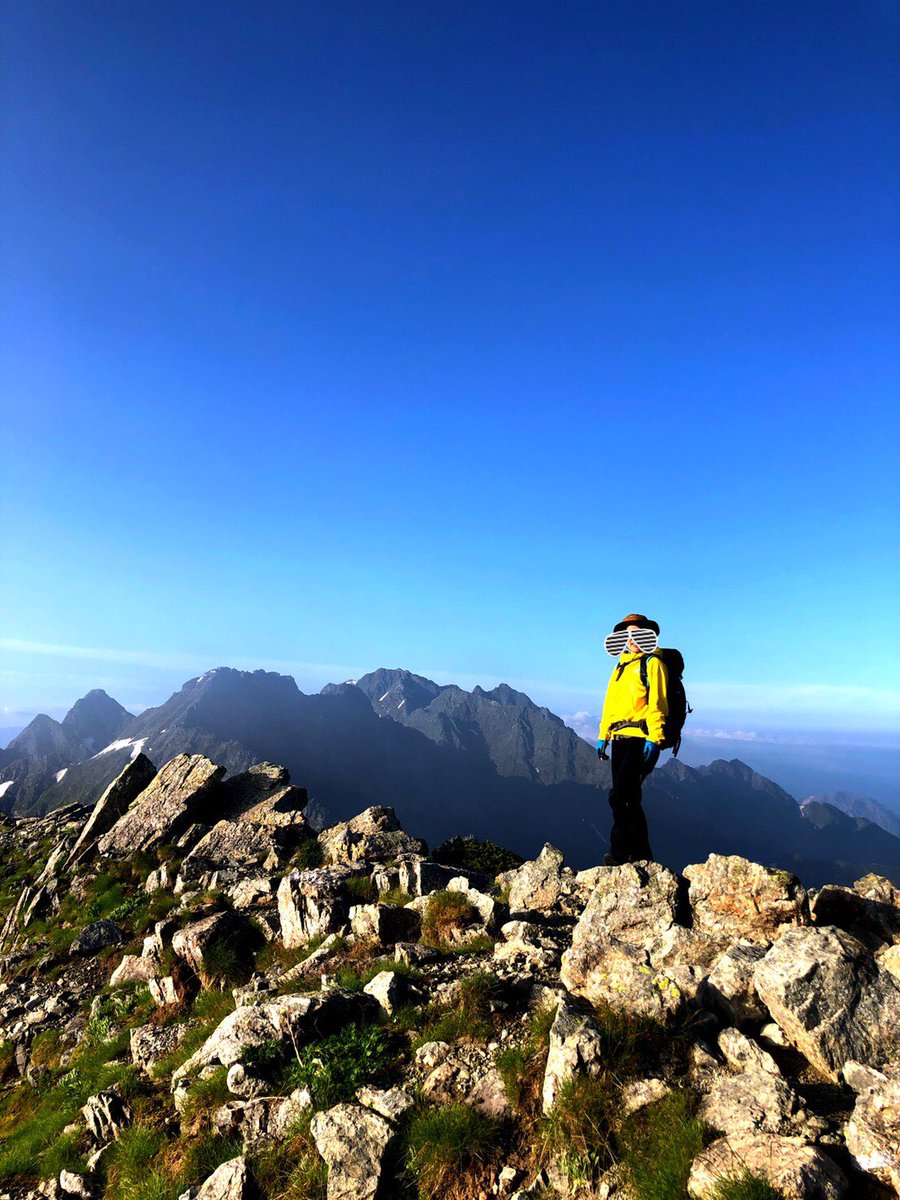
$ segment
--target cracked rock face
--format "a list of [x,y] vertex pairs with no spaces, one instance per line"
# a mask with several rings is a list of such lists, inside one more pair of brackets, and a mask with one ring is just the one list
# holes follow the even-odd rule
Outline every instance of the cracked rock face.
[[822,1072],[837,1082],[844,1064],[852,1059],[867,1065],[879,1065],[900,1054],[900,981],[881,967],[861,942],[838,928],[792,929],[782,935],[756,967],[754,978],[757,992],[790,1043]]
[[216,785],[225,773],[225,768],[214,764],[201,755],[178,755],[165,765],[100,841],[98,847],[101,854],[121,858],[153,849],[178,836],[188,827],[209,800]]
[[277,897],[280,925],[285,948],[300,947],[313,938],[336,932],[348,921],[352,901],[346,885],[348,879],[368,874],[364,866],[343,864],[323,869],[293,870],[283,878],[278,888]]
[[810,925],[808,896],[796,876],[789,872],[768,868],[738,856],[723,856],[711,854],[705,863],[686,867],[684,873],[690,884],[689,894],[695,928],[727,942],[741,939],[764,944],[771,943],[787,928]]
[[840,1200],[848,1184],[842,1172],[826,1154],[816,1147],[773,1134],[760,1133],[719,1138],[694,1160],[688,1183],[688,1193],[697,1200],[712,1200],[717,1185],[721,1180],[735,1177],[745,1171],[764,1178],[788,1200]]
[[843,1068],[844,1079],[857,1094],[856,1104],[846,1128],[846,1142],[848,1151],[861,1169],[872,1173],[900,1194],[900,1065],[892,1064],[878,1070],[850,1061]]
[[599,1076],[604,1064],[603,1043],[596,1025],[590,1016],[577,1011],[569,1004],[564,1002],[559,1004],[550,1032],[548,1053],[542,1088],[542,1105],[544,1114],[550,1113],[562,1085],[577,1075]]
[[394,1134],[393,1128],[388,1120],[371,1109],[353,1103],[341,1103],[324,1112],[317,1113],[312,1119],[311,1132],[319,1152],[328,1164],[328,1200],[374,1200],[380,1184],[384,1154]]

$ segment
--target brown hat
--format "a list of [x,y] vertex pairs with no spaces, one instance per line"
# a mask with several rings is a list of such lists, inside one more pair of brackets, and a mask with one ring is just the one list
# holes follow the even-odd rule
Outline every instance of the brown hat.
[[659,636],[660,630],[658,623],[641,614],[632,613],[614,626],[614,632],[627,629],[628,625],[634,625],[640,628],[651,629]]

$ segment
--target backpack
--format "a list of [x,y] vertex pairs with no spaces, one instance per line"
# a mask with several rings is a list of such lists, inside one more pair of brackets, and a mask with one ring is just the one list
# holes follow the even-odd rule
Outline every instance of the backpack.
[[640,673],[643,686],[649,691],[646,661],[651,657],[658,657],[664,663],[667,673],[667,687],[668,713],[664,720],[664,739],[662,743],[662,749],[671,748],[676,758],[680,747],[682,730],[688,713],[693,711],[687,700],[682,679],[684,668],[684,658],[678,649],[657,647],[653,654],[643,656],[640,661]]

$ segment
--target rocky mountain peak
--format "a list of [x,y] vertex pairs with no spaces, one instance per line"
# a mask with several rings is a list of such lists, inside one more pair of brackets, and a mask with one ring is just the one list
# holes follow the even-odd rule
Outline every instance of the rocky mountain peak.
[[392,806],[372,805],[317,832],[305,820],[306,793],[279,763],[265,762],[228,778],[204,755],[178,755],[158,769],[139,753],[91,810],[73,805],[37,819],[0,822],[0,857],[11,866],[0,890],[0,1167],[9,1200],[119,1200],[123,1192],[203,1200],[282,1200],[288,1194],[366,1200],[387,1196],[452,1196],[555,1200],[669,1195],[715,1200],[739,1163],[749,1195],[773,1188],[793,1200],[835,1200],[900,1190],[900,891],[872,873],[850,887],[805,888],[797,875],[734,855],[712,854],[678,874],[653,861],[574,870],[550,841],[528,861],[478,839],[454,839],[453,865],[402,826]]
[[80,737],[91,752],[96,752],[116,739],[127,723],[133,719],[133,714],[129,712],[118,702],[101,689],[93,689],[75,703],[63,719],[62,725],[73,731]]

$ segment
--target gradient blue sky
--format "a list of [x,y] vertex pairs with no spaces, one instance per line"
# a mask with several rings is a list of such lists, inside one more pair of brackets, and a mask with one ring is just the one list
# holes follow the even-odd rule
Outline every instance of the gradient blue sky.
[[11,2],[4,5],[2,365],[2,726],[44,710],[59,715],[88,688],[101,685],[132,709],[160,702],[185,679],[217,664],[287,670],[305,690],[386,664],[465,684],[509,681],[565,714],[595,711],[611,667],[601,637],[630,609],[650,613],[685,654],[695,727],[714,733],[783,729],[880,737],[900,729],[898,503],[898,11],[893,3],[455,3]]

